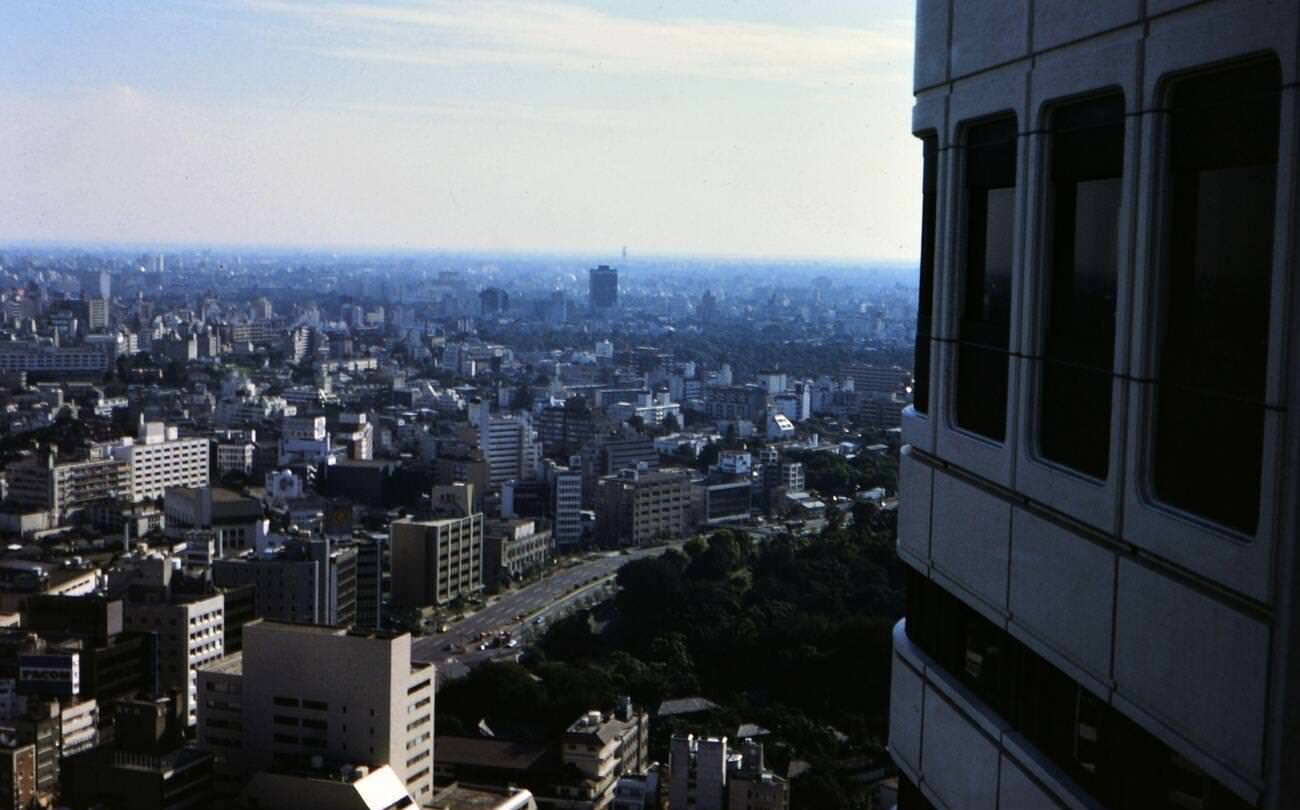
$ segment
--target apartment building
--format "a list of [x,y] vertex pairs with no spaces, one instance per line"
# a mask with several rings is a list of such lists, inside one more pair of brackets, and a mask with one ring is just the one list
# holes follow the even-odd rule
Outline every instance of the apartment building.
[[471,513],[464,517],[449,517],[432,520],[401,520],[391,523],[389,540],[391,559],[392,602],[395,608],[410,608],[445,604],[459,597],[478,593],[483,587],[483,513]]
[[598,544],[605,547],[640,546],[682,538],[689,529],[691,508],[691,476],[688,471],[674,470],[651,472],[630,469],[596,481],[596,535]]
[[650,765],[648,753],[649,735],[649,713],[634,711],[630,698],[622,697],[616,710],[608,713],[592,710],[579,717],[565,732],[560,742],[560,758],[563,765],[574,769],[582,776],[578,783],[554,788],[560,798],[579,799],[584,807],[605,808],[613,801],[618,778],[626,774],[643,774]]
[[158,683],[160,691],[177,693],[183,715],[190,726],[197,722],[198,700],[197,672],[202,667],[224,656],[224,597],[220,593],[213,595],[176,595],[166,600],[157,595],[146,601],[128,601],[125,606],[125,625],[129,632],[152,633],[158,638]]
[[85,460],[59,462],[52,453],[40,453],[9,465],[5,471],[8,487],[7,498],[10,502],[47,511],[61,517],[94,503],[131,497],[130,471],[126,463],[111,457],[104,447],[93,448]]
[[142,422],[137,437],[122,439],[111,451],[114,458],[127,463],[130,468],[130,490],[132,500],[136,502],[161,498],[168,487],[201,487],[209,485],[209,440],[201,437],[181,438],[175,426],[168,426],[161,422]]
[[1285,808],[1300,805],[1300,665],[1296,491],[1300,432],[1296,367],[1297,65],[1300,4],[1290,2],[1065,3],[1052,0],[920,0],[917,6],[914,129],[924,161],[920,292],[914,404],[903,413],[898,554],[911,569],[906,618],[895,629],[889,748],[901,772],[899,807]]
[[244,627],[244,651],[220,661],[200,675],[200,690],[204,697],[198,728],[199,746],[216,754],[218,782],[229,789],[263,771],[308,768],[314,757],[376,769],[388,764],[421,805],[432,797],[434,667],[411,661],[411,635],[353,631],[337,628],[258,621]]

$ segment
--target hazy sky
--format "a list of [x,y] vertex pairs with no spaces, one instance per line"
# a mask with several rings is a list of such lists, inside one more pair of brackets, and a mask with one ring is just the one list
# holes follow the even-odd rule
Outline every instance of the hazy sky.
[[918,252],[920,146],[910,137],[911,0],[538,0],[385,0],[368,4],[279,0],[105,2],[4,2],[0,13],[0,241],[250,244],[560,250],[724,255],[907,258]]

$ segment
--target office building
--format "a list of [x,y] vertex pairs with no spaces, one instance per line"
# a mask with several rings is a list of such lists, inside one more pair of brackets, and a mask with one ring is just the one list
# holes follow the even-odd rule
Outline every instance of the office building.
[[217,777],[228,791],[261,771],[286,772],[310,767],[313,759],[364,766],[372,770],[390,766],[412,796],[422,803],[432,797],[434,666],[411,661],[411,635],[353,631],[337,628],[258,621],[245,626],[243,652],[220,661],[199,676],[203,697],[198,730],[199,745],[218,756]]
[[596,541],[600,546],[608,548],[650,545],[654,543],[682,539],[690,526],[691,497],[691,478],[689,472],[677,470],[654,472],[630,469],[598,480],[596,490]]
[[552,482],[553,505],[552,510],[553,533],[557,547],[561,549],[572,549],[581,543],[583,530],[581,516],[583,488],[583,477],[581,471],[564,468],[556,467],[550,469],[549,476]]
[[906,617],[895,629],[889,749],[901,772],[898,807],[1286,808],[1300,806],[1300,600],[1297,532],[1300,377],[1296,376],[1297,62],[1300,4],[1256,2],[1089,3],[919,0],[913,130],[923,157],[921,270],[914,404],[903,412],[898,554],[911,569]]
[[609,309],[615,307],[618,301],[618,269],[605,265],[589,269],[589,300],[593,309]]
[[358,555],[356,550],[347,546],[341,547],[324,538],[292,538],[260,556],[216,560],[211,565],[213,583],[220,588],[235,588],[250,584],[255,586],[255,614],[270,620],[313,624],[350,626],[357,621],[358,593]]
[[461,596],[477,594],[483,588],[483,514],[475,512],[461,517],[448,517],[431,520],[399,520],[391,523],[389,540],[392,572],[392,603],[395,608],[410,608],[445,604]]

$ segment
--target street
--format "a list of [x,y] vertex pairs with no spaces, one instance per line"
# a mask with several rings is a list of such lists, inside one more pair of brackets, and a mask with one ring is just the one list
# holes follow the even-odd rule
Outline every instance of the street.
[[[588,600],[605,599],[612,593],[614,575],[620,567],[630,561],[663,553],[665,547],[630,550],[627,554],[615,551],[600,552],[601,556],[572,567],[560,568],[541,580],[497,596],[479,610],[452,624],[447,632],[428,635],[414,640],[412,646],[412,659],[437,663],[439,681],[462,677],[473,666],[486,660],[515,657],[531,639],[545,631],[546,625]],[[502,630],[509,631],[518,644],[515,648],[503,646],[479,650],[480,634],[491,636]]]

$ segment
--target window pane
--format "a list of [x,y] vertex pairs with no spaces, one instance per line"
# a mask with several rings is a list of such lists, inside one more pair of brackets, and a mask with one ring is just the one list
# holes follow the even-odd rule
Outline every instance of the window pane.
[[1171,91],[1169,138],[1170,174],[1165,301],[1166,311],[1157,375],[1154,481],[1157,496],[1166,502],[1250,533],[1257,528],[1261,472],[1275,193],[1280,116],[1280,68],[1274,59],[1178,81]]
[[1059,107],[1050,116],[1050,185],[1048,210],[1051,245],[1045,270],[1049,296],[1040,384],[1039,449],[1043,457],[1104,480],[1109,464],[1112,377],[1115,330],[1115,301],[1124,135],[1123,96],[1113,94]]
[[969,127],[966,134],[965,220],[964,225],[966,248],[961,269],[963,296],[958,338],[956,418],[959,426],[1001,442],[1005,435],[1014,222],[1016,143],[1016,123],[1013,116]]
[[914,370],[913,405],[918,412],[924,413],[928,411],[928,388],[930,364],[930,342],[932,315],[935,260],[935,245],[937,206],[937,162],[938,158],[937,137],[933,135],[923,137],[923,200],[916,344]]

